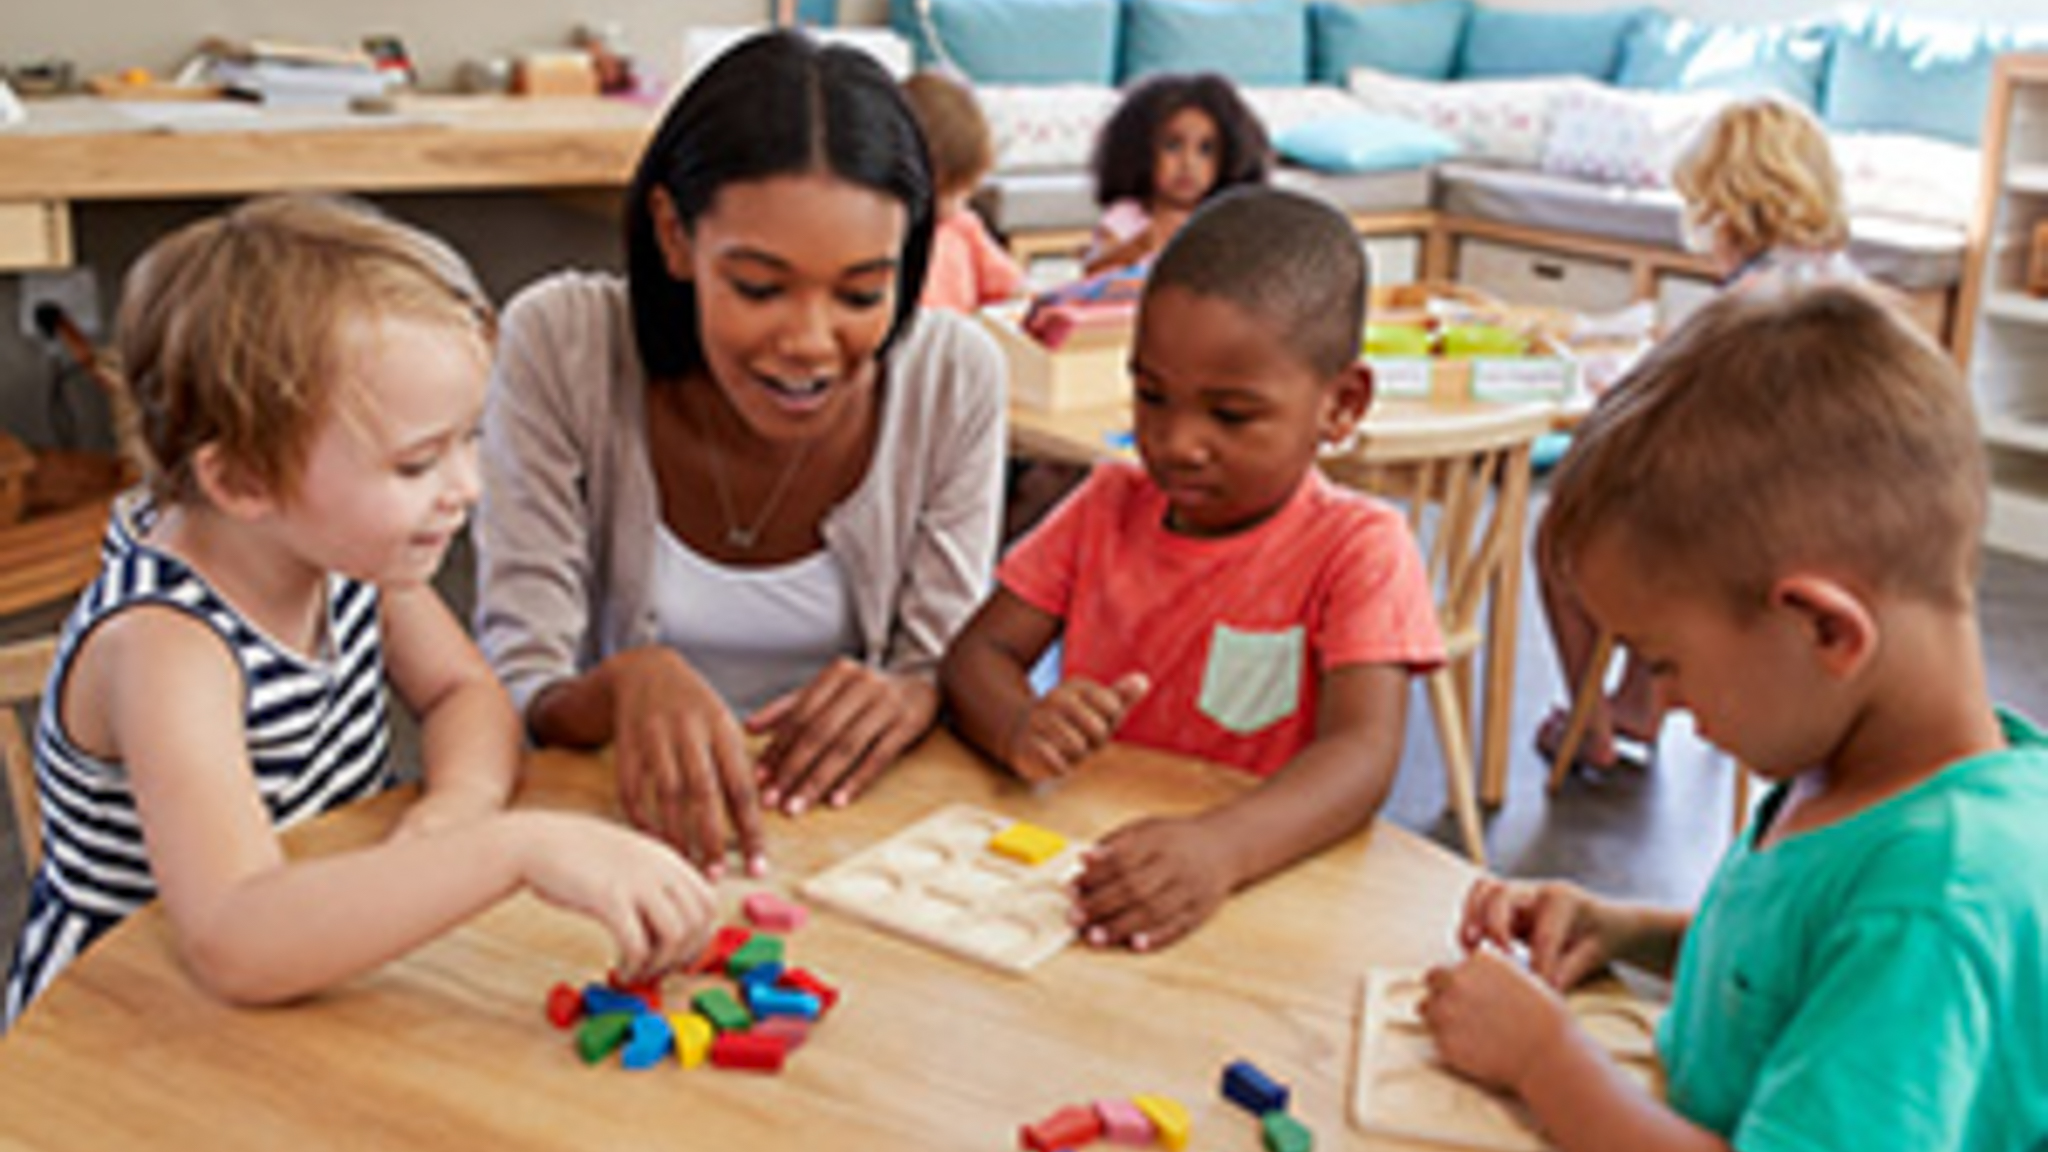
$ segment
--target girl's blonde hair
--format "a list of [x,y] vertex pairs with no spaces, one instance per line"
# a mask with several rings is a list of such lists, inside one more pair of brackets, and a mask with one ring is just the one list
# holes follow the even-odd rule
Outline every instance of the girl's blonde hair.
[[1825,132],[1812,115],[1791,103],[1759,97],[1726,105],[1700,132],[1674,166],[1673,181],[1694,224],[1711,229],[1745,259],[1780,246],[1836,251],[1848,242],[1848,225],[1841,194],[1840,178]]
[[120,367],[139,410],[146,471],[153,495],[162,502],[186,502],[198,495],[192,464],[198,451],[212,444],[240,474],[274,492],[292,492],[321,421],[337,413],[339,333],[345,323],[370,315],[449,325],[486,344],[494,338],[494,312],[466,263],[448,245],[354,200],[294,195],[262,198],[186,227],[154,244],[127,277],[118,319]]
[[994,147],[991,129],[970,87],[947,74],[922,70],[904,81],[903,90],[926,141],[932,167],[934,188],[943,197],[970,192],[994,166]]

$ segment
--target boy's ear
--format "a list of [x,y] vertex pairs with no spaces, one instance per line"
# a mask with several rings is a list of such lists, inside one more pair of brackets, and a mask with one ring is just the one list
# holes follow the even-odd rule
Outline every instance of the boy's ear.
[[269,486],[238,463],[228,460],[217,443],[207,443],[194,452],[191,467],[194,480],[209,505],[231,518],[243,520],[259,519],[274,510],[278,503]]
[[678,281],[693,280],[691,240],[681,222],[680,215],[668,190],[657,186],[649,192],[649,207],[656,242],[660,248],[669,274]]
[[1821,666],[1835,677],[1845,679],[1857,673],[1874,655],[1879,638],[1877,620],[1865,600],[1839,581],[1822,575],[1801,573],[1780,578],[1771,589],[1770,602],[1773,607],[1792,613]]
[[1343,444],[1351,438],[1369,410],[1374,394],[1374,381],[1370,367],[1361,359],[1348,366],[1327,385],[1320,437],[1324,444]]

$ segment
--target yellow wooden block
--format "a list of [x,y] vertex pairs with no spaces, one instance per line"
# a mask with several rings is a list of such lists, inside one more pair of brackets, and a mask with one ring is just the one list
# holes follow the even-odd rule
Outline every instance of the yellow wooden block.
[[1191,1131],[1191,1124],[1187,1110],[1181,1103],[1169,1097],[1154,1095],[1137,1095],[1132,1097],[1132,1103],[1152,1121],[1157,1131],[1157,1138],[1164,1147],[1177,1152],[1188,1147]]
[[993,851],[1031,866],[1037,866],[1059,854],[1066,846],[1065,838],[1049,830],[1024,822],[1016,822],[990,838],[988,847]]
[[694,1012],[672,1013],[669,1018],[674,1033],[677,1052],[682,1068],[695,1068],[705,1061],[716,1031],[709,1020]]

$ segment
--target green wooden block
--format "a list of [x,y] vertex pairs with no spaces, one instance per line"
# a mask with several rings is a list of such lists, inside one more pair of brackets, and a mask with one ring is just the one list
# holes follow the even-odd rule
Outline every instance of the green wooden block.
[[707,1018],[720,1033],[743,1031],[752,1025],[752,1017],[746,1008],[733,998],[731,994],[722,988],[707,988],[697,993],[692,999],[692,1006],[700,1014]]
[[1264,1145],[1271,1152],[1312,1152],[1314,1142],[1312,1132],[1286,1112],[1273,1111],[1265,1114],[1261,1119]]
[[586,1064],[595,1064],[620,1047],[630,1031],[634,1017],[632,1013],[602,1013],[586,1017],[578,1026],[576,1040],[578,1053]]
[[736,978],[755,967],[767,963],[781,963],[784,958],[784,941],[779,937],[757,933],[731,956],[728,962],[728,972]]

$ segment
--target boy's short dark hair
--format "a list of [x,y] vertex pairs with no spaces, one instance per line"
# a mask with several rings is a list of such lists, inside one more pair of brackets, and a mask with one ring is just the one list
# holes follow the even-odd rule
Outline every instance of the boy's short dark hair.
[[1796,568],[1830,572],[1873,592],[1887,592],[1955,608],[1970,603],[1986,506],[1986,467],[1964,381],[1947,356],[1875,297],[1855,286],[1832,284],[1730,293],[1704,308],[1613,388],[1582,427],[1555,480],[1540,545],[1552,561],[1568,565],[1596,537],[1613,530],[1646,580],[1710,587],[1742,615],[1762,610],[1775,581]]
[[1279,324],[1287,348],[1324,378],[1339,373],[1359,358],[1368,286],[1368,273],[1362,246],[1345,215],[1323,202],[1301,194],[1264,186],[1250,186],[1232,190],[1205,203],[1173,237],[1148,276],[1146,294],[1168,286],[1225,300]]

